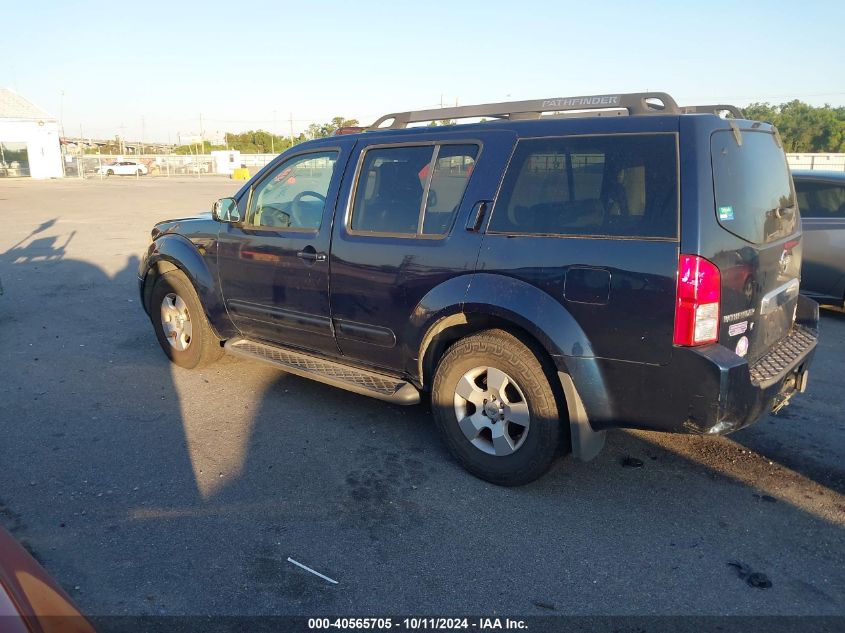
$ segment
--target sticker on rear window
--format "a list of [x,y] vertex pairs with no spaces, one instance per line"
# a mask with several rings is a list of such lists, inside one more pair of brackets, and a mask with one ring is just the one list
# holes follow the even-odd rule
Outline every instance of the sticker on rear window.
[[722,206],[718,208],[719,216],[720,221],[727,221],[734,220],[734,211],[732,206]]

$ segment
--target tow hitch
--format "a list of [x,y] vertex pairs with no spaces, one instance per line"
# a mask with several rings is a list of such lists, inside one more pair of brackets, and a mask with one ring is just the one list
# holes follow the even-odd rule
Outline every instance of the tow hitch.
[[787,378],[784,383],[779,394],[776,397],[771,412],[775,414],[788,405],[792,397],[797,393],[804,393],[807,387],[809,372],[808,370],[799,370]]
[[779,394],[776,397],[773,405],[771,411],[772,414],[777,414],[778,412],[789,404],[791,397],[796,393],[794,390],[787,394]]

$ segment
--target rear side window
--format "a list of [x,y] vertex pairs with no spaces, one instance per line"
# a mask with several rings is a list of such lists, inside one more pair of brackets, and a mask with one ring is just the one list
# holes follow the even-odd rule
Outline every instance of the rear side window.
[[810,182],[795,180],[795,187],[797,195],[798,206],[803,217],[818,218],[845,218],[845,181],[841,185],[819,182]]
[[775,241],[792,234],[797,226],[798,214],[791,186],[788,168],[784,152],[778,145],[773,134],[761,131],[742,131],[740,145],[731,130],[721,130],[712,134],[711,145],[716,213],[718,221],[724,228],[751,243],[763,244]]
[[350,224],[350,229],[355,232],[418,236],[422,235],[441,236],[448,233],[461,202],[478,153],[477,144],[461,145],[428,145],[370,149],[365,153],[355,193]]
[[506,175],[489,227],[489,231],[512,234],[533,234],[659,238],[675,238],[677,234],[677,156],[675,136],[671,134],[644,134],[523,140],[519,143]]

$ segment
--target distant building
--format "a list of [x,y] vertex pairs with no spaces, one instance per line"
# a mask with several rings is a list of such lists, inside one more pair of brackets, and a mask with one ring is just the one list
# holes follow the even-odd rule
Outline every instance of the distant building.
[[12,90],[0,88],[0,178],[7,177],[56,178],[63,176],[60,147],[59,127],[56,118],[48,114]]

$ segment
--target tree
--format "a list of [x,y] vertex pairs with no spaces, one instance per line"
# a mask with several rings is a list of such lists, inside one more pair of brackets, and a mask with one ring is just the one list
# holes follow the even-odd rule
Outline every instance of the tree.
[[294,138],[292,143],[290,137],[276,135],[264,130],[251,130],[239,133],[229,132],[225,134],[225,145],[214,145],[207,141],[179,146],[174,149],[176,154],[206,154],[212,151],[230,149],[239,151],[243,153],[280,153],[294,145],[312,139],[330,136],[341,127],[359,126],[359,122],[355,119],[349,119],[339,116],[326,123],[309,125],[308,129]]
[[835,152],[845,152],[845,107],[833,107],[827,105],[815,107],[797,100],[777,105],[767,103],[753,103],[744,109],[747,118],[773,123],[781,134],[785,151],[794,153]]
[[310,124],[307,129],[306,135],[309,139],[322,138],[333,135],[337,130],[343,127],[352,127],[359,126],[359,121],[356,119],[347,119],[341,116],[337,116],[332,118],[330,122],[321,124],[315,123]]

